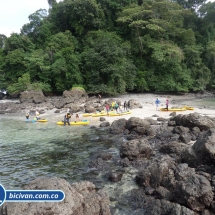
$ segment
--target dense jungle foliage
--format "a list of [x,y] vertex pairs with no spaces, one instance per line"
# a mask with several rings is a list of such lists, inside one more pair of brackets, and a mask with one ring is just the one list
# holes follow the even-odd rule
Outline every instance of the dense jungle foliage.
[[19,92],[28,89],[40,89],[51,92],[60,93],[75,86],[83,86],[88,93],[97,93],[116,94],[128,91],[181,92],[198,91],[215,88],[215,2],[207,2],[203,0],[84,0],[65,0],[58,3],[54,0],[48,0],[49,6],[49,11],[41,9],[28,16],[30,22],[21,27],[21,34],[13,33],[9,38],[0,33],[0,89],[7,89],[10,93]]

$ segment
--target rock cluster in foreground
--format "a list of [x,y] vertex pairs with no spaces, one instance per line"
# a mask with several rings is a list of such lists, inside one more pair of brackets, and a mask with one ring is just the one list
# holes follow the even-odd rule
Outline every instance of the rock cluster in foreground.
[[97,191],[94,184],[90,182],[85,181],[78,183],[73,183],[71,186],[66,180],[58,178],[49,178],[41,177],[43,178],[38,178],[31,182],[23,189],[30,190],[60,190],[64,191],[65,195],[65,199],[61,202],[56,203],[48,202],[28,203],[30,202],[5,203],[1,206],[0,215],[62,215],[110,215],[109,202],[109,198],[106,193],[101,190]]

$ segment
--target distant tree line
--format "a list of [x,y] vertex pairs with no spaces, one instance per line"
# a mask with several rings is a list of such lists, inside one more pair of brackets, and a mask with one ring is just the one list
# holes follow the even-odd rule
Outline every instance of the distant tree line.
[[146,91],[163,92],[183,92],[208,90],[215,89],[215,2],[207,2],[203,0],[96,0],[65,0],[58,3],[54,0],[48,0],[49,6],[49,11],[42,9],[38,10],[29,16],[29,23],[22,26],[20,34],[13,33],[9,38],[0,33],[0,89],[7,89],[10,93],[19,92],[28,89],[39,89],[56,93],[62,92],[76,86],[83,86],[88,93],[104,93],[113,95],[131,91],[142,92]]

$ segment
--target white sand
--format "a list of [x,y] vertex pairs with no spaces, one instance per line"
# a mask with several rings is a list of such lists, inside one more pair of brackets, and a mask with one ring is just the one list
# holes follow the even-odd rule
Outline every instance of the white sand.
[[[108,122],[112,123],[115,120],[122,118],[128,119],[131,117],[138,117],[143,119],[147,117],[151,117],[156,114],[160,117],[167,118],[171,117],[169,116],[171,112],[156,111],[155,101],[157,97],[161,102],[160,108],[161,107],[165,107],[165,102],[168,97],[169,103],[170,101],[169,108],[179,106],[183,106],[185,105],[190,106],[190,101],[195,100],[195,97],[189,94],[187,95],[179,96],[171,95],[167,95],[145,94],[126,94],[128,95],[123,95],[116,97],[112,98],[122,102],[123,105],[124,101],[128,101],[132,99],[138,100],[143,107],[144,108],[131,109],[132,113],[127,115],[119,116],[104,116]],[[177,114],[188,114],[196,112],[202,115],[206,115],[210,117],[215,117],[215,111],[212,109],[199,108],[199,106],[197,106],[193,105],[194,109],[195,110],[178,111]],[[60,113],[54,113],[55,109],[51,110],[50,110],[43,114],[41,114],[41,118],[43,117],[48,119],[49,121],[54,122],[63,120],[65,113],[66,109]],[[98,125],[102,122],[99,121],[101,117],[83,117],[81,112],[80,115],[80,119],[86,119],[90,120],[92,126],[93,125]],[[72,117],[71,121],[75,121],[75,113]],[[106,101],[110,98],[102,98],[102,101]],[[155,119],[158,117],[152,117]]]

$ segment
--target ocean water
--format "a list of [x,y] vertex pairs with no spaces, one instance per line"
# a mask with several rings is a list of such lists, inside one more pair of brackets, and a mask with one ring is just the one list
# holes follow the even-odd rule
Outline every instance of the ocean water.
[[91,126],[59,126],[52,122],[42,123],[37,122],[35,123],[30,122],[26,123],[25,121],[1,117],[0,120],[0,169],[0,183],[7,189],[19,189],[34,179],[41,176],[54,177],[54,176],[63,178],[72,183],[82,180],[84,175],[89,171],[88,164],[92,153],[100,148],[103,150],[107,150],[110,148],[110,144],[106,141],[100,140],[98,131],[88,128]]

